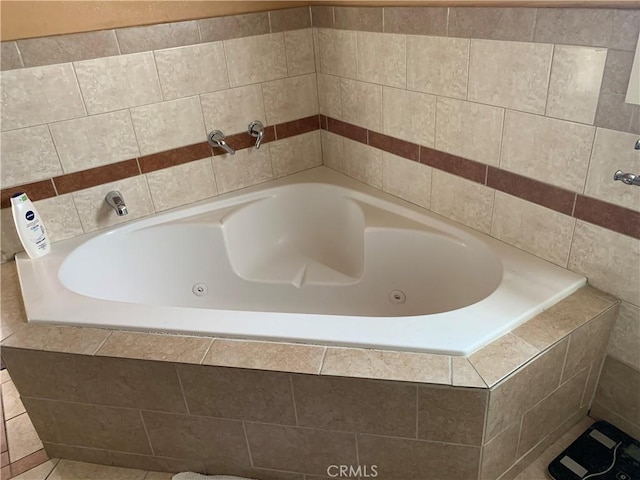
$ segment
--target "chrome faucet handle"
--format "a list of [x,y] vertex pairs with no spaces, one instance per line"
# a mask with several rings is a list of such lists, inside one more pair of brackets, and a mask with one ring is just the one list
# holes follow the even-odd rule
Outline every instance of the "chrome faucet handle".
[[208,134],[207,139],[209,145],[214,148],[221,148],[229,154],[234,155],[236,150],[229,145],[225,141],[226,137],[222,131],[218,130],[213,130]]
[[619,170],[614,173],[614,178],[613,176],[614,181],[621,181],[627,185],[633,185],[640,186],[640,176],[635,175],[631,173],[625,173]]
[[257,120],[252,122],[248,126],[248,133],[253,137],[257,139],[256,141],[255,148],[259,149],[265,134],[264,125],[259,121]]

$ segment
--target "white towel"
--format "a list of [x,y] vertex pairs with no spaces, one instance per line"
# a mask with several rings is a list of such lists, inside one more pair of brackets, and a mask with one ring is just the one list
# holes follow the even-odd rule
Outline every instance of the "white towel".
[[191,472],[180,472],[182,473],[175,474],[172,478],[172,480],[253,480],[243,477],[232,476],[220,475],[205,475],[197,473]]

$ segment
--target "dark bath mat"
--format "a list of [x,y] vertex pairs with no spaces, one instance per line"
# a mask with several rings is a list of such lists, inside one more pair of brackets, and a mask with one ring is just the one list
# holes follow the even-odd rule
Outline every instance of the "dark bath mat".
[[640,442],[604,420],[595,423],[589,428],[549,464],[548,471],[552,478],[556,480],[640,480]]

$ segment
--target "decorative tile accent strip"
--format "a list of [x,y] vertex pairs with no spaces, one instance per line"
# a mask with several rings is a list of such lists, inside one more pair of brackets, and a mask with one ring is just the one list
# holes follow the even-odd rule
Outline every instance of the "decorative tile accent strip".
[[576,196],[575,193],[526,177],[490,166],[488,166],[487,186],[551,209],[567,215],[572,215]]
[[428,165],[481,184],[485,184],[487,168],[485,164],[480,163],[426,147],[420,146],[420,163]]
[[[555,186],[504,170],[423,146],[419,146],[419,162],[424,164],[487,186],[533,203],[625,235],[640,239],[640,213],[620,206],[574,193]],[[412,150],[414,144],[335,119],[320,114],[320,128],[342,136],[400,156],[414,160]]]
[[141,174],[138,165],[135,159],[131,159],[111,164],[52,178],[58,194],[64,194],[127,178]]
[[308,7],[301,7],[297,8],[271,11],[269,13],[271,29],[271,33],[301,29],[307,28],[311,27],[310,11]]
[[401,157],[416,161],[419,161],[420,147],[416,144],[375,132],[369,130],[369,145]]
[[32,201],[42,200],[48,198],[56,196],[56,192],[51,179],[45,180],[8,188],[6,189],[2,189],[0,196],[0,208],[5,208],[10,207],[10,199],[13,194],[20,192],[25,192]]
[[320,120],[319,115],[312,115],[312,116],[276,125],[275,129],[276,131],[276,136],[278,140],[305,133],[317,130],[320,128]]
[[634,211],[626,208],[611,204],[592,198],[578,195],[576,202],[574,216],[579,219],[632,237],[640,239],[640,212]]
[[[10,207],[10,199],[13,194],[19,192],[26,192],[33,201],[41,200],[107,183],[206,158],[225,154],[224,150],[217,148],[212,149],[206,141],[170,150],[123,161],[81,171],[58,176],[54,178],[7,188],[1,190],[1,208]],[[271,126],[266,126],[263,144],[316,130],[320,128],[319,114]],[[227,136],[227,141],[234,149],[240,150],[255,146],[255,139],[244,132]],[[276,128],[278,133],[276,137]]]

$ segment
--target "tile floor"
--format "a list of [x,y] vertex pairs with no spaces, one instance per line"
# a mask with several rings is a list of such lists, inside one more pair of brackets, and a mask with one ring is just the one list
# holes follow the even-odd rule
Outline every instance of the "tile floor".
[[[49,459],[27,415],[17,392],[6,370],[0,370],[2,398],[0,412],[3,416],[1,424],[2,454],[2,464],[1,480],[171,480],[172,474],[92,464],[67,460]],[[552,445],[534,462],[517,476],[515,480],[545,480],[549,478],[546,473],[546,465],[595,421],[587,417],[579,423]]]

